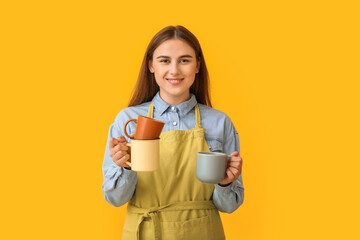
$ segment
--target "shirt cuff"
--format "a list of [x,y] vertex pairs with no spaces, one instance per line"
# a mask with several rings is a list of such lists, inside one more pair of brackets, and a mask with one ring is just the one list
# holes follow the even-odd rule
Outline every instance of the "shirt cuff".
[[119,167],[120,172],[121,172],[120,174],[126,177],[128,177],[136,175],[136,172],[130,169],[128,169],[124,167]]
[[222,194],[226,194],[230,193],[232,189],[234,184],[232,183],[234,182],[231,183],[227,186],[220,186],[219,184],[215,184],[215,190],[220,193]]
[[233,181],[235,182],[230,183],[230,185],[224,187],[217,184],[215,184],[215,190],[219,192],[219,193],[226,194],[232,192],[230,191],[235,191],[235,189],[239,187],[242,188],[243,188],[241,181],[237,180]]
[[137,174],[133,171],[129,169],[125,169],[124,167],[120,167],[116,166],[117,167],[114,167],[108,171],[107,172],[105,176],[109,178],[110,179],[118,179],[119,176],[125,177],[126,179]]

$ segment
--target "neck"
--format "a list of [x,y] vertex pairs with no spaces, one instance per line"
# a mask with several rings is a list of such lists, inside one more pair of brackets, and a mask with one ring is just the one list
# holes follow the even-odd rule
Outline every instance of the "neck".
[[170,105],[177,105],[190,99],[190,93],[187,94],[182,96],[168,96],[164,94],[163,95],[160,91],[160,95],[161,99]]

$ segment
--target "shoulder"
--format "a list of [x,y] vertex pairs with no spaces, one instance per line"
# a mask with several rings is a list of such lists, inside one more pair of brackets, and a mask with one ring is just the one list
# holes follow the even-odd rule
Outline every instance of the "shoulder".
[[229,116],[225,113],[219,110],[203,105],[199,104],[199,108],[201,117],[201,125],[206,129],[205,136],[209,139],[215,139],[221,142],[225,141],[223,140],[234,136],[237,132],[233,123]]
[[211,119],[212,121],[225,122],[229,124],[231,121],[230,117],[225,113],[221,111],[210,107],[202,104],[198,104],[200,112],[201,118],[205,120],[207,119]]

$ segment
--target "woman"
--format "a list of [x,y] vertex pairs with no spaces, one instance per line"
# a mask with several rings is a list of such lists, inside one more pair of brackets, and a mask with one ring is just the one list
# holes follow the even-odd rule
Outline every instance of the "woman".
[[[225,239],[223,228],[218,211],[232,213],[242,204],[244,197],[244,191],[241,174],[242,160],[239,156],[239,143],[238,134],[229,117],[225,114],[212,108],[210,99],[208,74],[203,54],[199,42],[191,32],[182,26],[167,26],[154,36],[147,49],[143,60],[135,90],[128,107],[120,112],[111,126],[109,132],[103,166],[104,183],[102,187],[105,198],[109,203],[115,206],[120,206],[128,202],[127,210],[123,232],[123,239]],[[154,172],[138,173],[131,170],[125,162],[131,160],[130,152],[126,145],[131,139],[124,137],[123,126],[128,119],[137,118],[138,115],[148,116],[166,123],[160,137],[160,169]],[[220,151],[235,156],[228,159],[227,177],[218,184],[205,184],[196,179],[196,153],[203,151]],[[127,131],[131,136],[135,131],[135,125],[128,124]]]

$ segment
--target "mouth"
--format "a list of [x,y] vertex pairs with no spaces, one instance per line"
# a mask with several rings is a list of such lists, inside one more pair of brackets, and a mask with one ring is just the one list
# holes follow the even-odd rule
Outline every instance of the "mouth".
[[183,78],[166,78],[166,79],[170,84],[175,85],[179,84],[185,79]]

